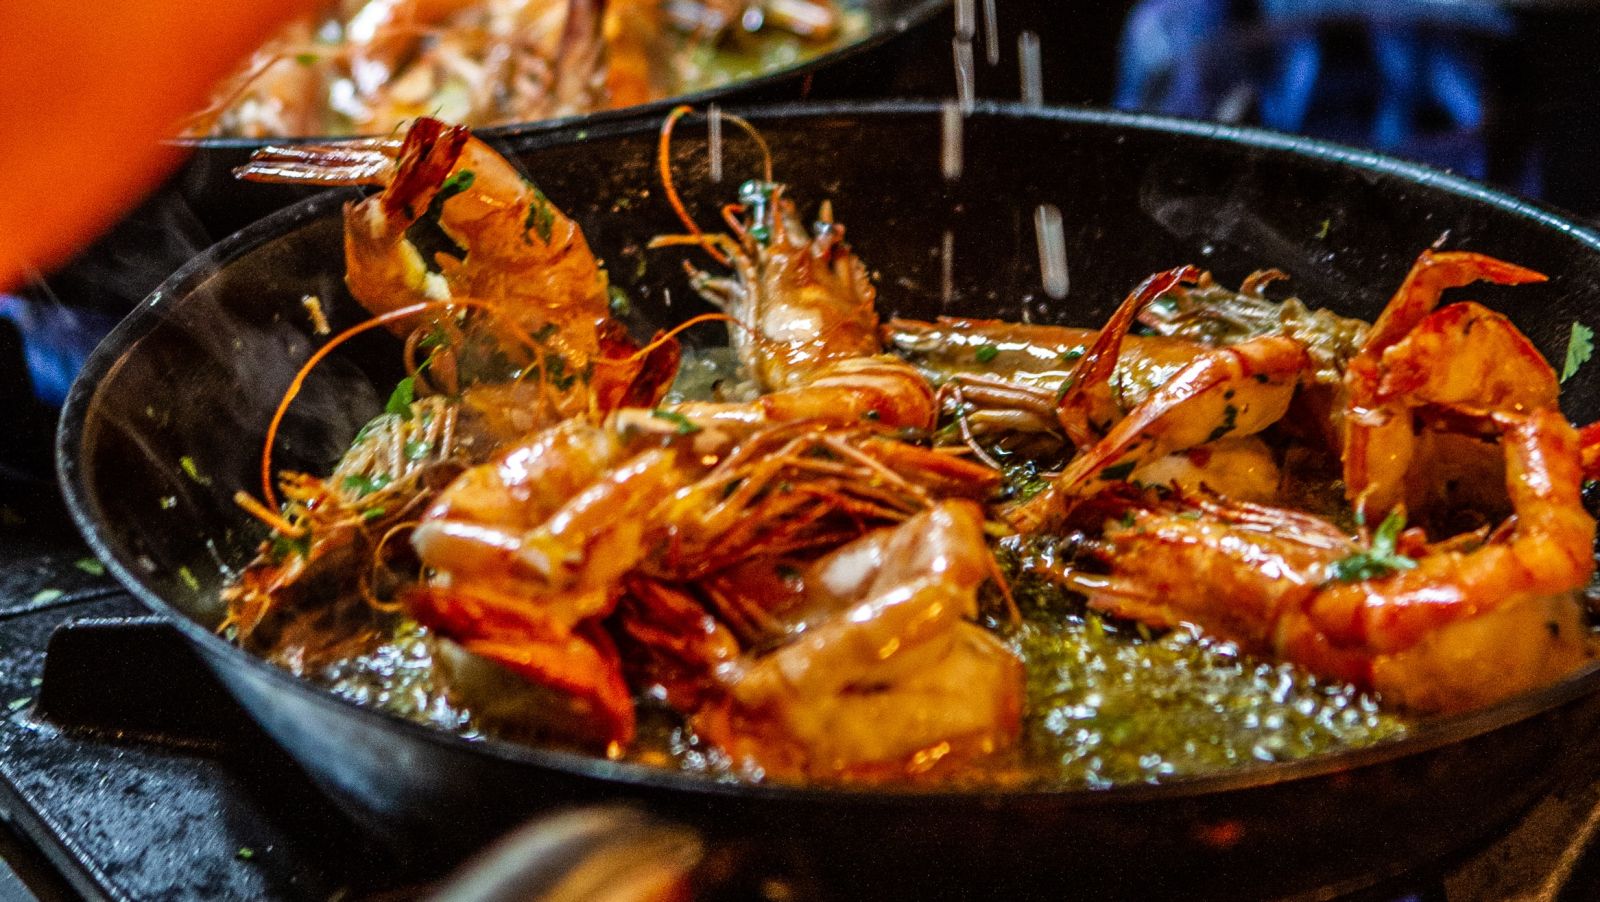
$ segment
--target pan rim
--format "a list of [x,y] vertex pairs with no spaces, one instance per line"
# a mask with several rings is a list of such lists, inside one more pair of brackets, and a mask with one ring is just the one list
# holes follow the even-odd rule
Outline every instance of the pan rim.
[[[633,790],[662,790],[694,796],[731,796],[752,801],[871,806],[1024,805],[1037,801],[1070,806],[1124,805],[1201,797],[1326,777],[1418,755],[1508,727],[1560,707],[1600,689],[1600,660],[1561,681],[1474,711],[1424,721],[1403,736],[1364,747],[1286,762],[1250,764],[1219,772],[1101,788],[1082,786],[968,787],[870,786],[741,782],[496,739],[470,739],[361,706],[307,682],[221,638],[165,600],[128,561],[124,561],[102,527],[80,466],[85,426],[99,385],[180,300],[219,266],[329,213],[358,192],[343,188],[312,197],[270,215],[210,247],[173,274],[119,324],[93,352],[71,388],[58,425],[55,452],[57,477],[70,515],[89,546],[125,588],[146,607],[168,620],[212,663],[238,667],[308,701],[433,745]],[[1041,108],[1014,103],[977,103],[972,114],[996,119],[1023,118],[1174,135],[1334,162],[1465,197],[1532,220],[1600,253],[1600,234],[1576,224],[1553,209],[1429,167],[1346,146],[1258,129],[1161,116],[1069,107]],[[743,107],[734,111],[755,122],[836,117],[938,117],[943,107],[939,101],[878,100]],[[519,135],[507,145],[515,151],[571,142],[580,130],[593,139],[654,132],[659,121],[648,114],[599,123],[583,122]]]

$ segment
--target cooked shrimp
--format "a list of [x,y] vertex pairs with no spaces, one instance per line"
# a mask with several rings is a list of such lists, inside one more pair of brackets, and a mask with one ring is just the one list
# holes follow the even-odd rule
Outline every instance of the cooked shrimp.
[[[1103,438],[1081,448],[1046,491],[1009,511],[1006,517],[1022,531],[1038,531],[1060,520],[1073,500],[1087,496],[1110,484],[1139,479],[1139,469],[1174,452],[1186,450],[1221,439],[1251,436],[1281,419],[1311,362],[1301,343],[1287,337],[1270,335],[1202,353],[1109,429]],[[1080,401],[1064,397],[1063,410],[1079,417],[1079,429],[1087,432],[1098,412],[1110,410],[1103,383],[1111,373],[1101,357],[1086,356],[1080,364],[1087,382],[1099,382],[1101,388],[1072,386]],[[1103,338],[1096,344],[1114,347],[1111,339]],[[1141,299],[1137,292],[1129,302]]]
[[[553,340],[577,356],[571,363],[580,368],[596,353],[595,325],[608,316],[607,282],[580,229],[504,158],[463,129],[425,118],[417,121],[402,139],[371,139],[340,144],[265,148],[238,172],[249,180],[325,185],[374,184],[385,188],[374,196],[345,206],[347,283],[356,299],[376,315],[426,300],[477,299],[498,304],[525,333],[536,334],[554,325]],[[405,234],[434,205],[443,231],[464,250],[461,256],[439,253],[434,271]]]
[[[958,383],[967,408],[964,415],[975,432],[1060,432],[1061,427],[1056,408],[1076,364],[1096,341],[1099,330],[1059,326],[960,318],[941,318],[931,323],[895,318],[881,328],[885,343],[933,384]],[[1160,337],[1127,335],[1110,382],[1119,408],[1130,409],[1205,349],[1202,344]]]
[[992,634],[974,624],[977,589],[992,571],[979,508],[969,503],[946,501],[895,527],[871,533],[817,561],[804,576],[806,607],[790,624],[791,639],[774,652],[747,655],[717,672],[728,693],[727,701],[697,714],[694,725],[744,767],[758,767],[770,774],[834,778],[877,779],[910,776],[989,754],[1013,744],[1020,730],[1022,665]]
[[723,209],[731,234],[704,235],[684,210],[670,179],[670,144],[673,127],[688,108],[678,108],[663,125],[658,155],[663,185],[690,234],[655,238],[650,247],[697,245],[734,270],[730,276],[718,277],[691,268],[694,287],[710,302],[732,316],[738,328],[730,330],[730,342],[762,392],[798,387],[831,362],[881,353],[874,289],[863,262],[844,243],[844,227],[834,222],[830,203],[822,203],[814,235],[808,233],[783,185],[772,181],[769,161],[764,179],[745,182],[739,189],[739,201]]
[[[853,539],[872,525],[899,522],[943,497],[983,497],[995,488],[996,473],[957,458],[894,441],[864,428],[847,434],[802,422],[743,436],[684,430],[681,415],[631,408],[603,427],[572,419],[507,448],[492,462],[469,469],[443,490],[411,534],[411,543],[432,576],[404,599],[416,619],[473,652],[548,688],[576,695],[591,718],[564,726],[570,738],[599,736],[624,746],[631,736],[632,712],[610,649],[586,639],[627,590],[635,599],[619,616],[620,629],[634,641],[688,621],[671,585],[712,575],[752,557],[811,552]],[[611,662],[579,683],[576,674],[598,662]]]
[[671,449],[649,448],[636,452],[611,431],[571,419],[506,450],[495,462],[470,469],[444,490],[412,534],[412,544],[432,575],[427,585],[407,594],[406,601],[416,619],[472,652],[541,685],[575,697],[574,705],[552,708],[562,719],[544,726],[572,738],[627,744],[633,733],[633,710],[614,649],[597,639],[598,621],[615,607],[621,578],[644,556],[645,514],[684,481]]
[[1343,415],[1343,464],[1347,495],[1359,511],[1378,518],[1399,502],[1418,503],[1426,483],[1411,466],[1419,456],[1416,412],[1423,406],[1451,406],[1514,413],[1556,408],[1558,385],[1554,371],[1534,347],[1507,319],[1472,302],[1456,304],[1434,311],[1443,291],[1482,280],[1511,285],[1543,281],[1544,275],[1479,253],[1424,251],[1373,327],[1357,355],[1349,362],[1344,381],[1346,405]]
[[1222,503],[1134,505],[1127,520],[1111,520],[1099,553],[1112,567],[1108,578],[1075,572],[1067,580],[1101,610],[1164,627],[1184,620],[1252,651],[1301,664],[1316,673],[1379,691],[1387,699],[1417,712],[1447,712],[1477,707],[1559,679],[1591,658],[1577,594],[1593,579],[1595,524],[1580,502],[1581,473],[1575,432],[1556,411],[1490,415],[1506,459],[1505,485],[1515,516],[1485,540],[1471,535],[1428,546],[1418,530],[1386,535],[1364,549],[1324,522],[1297,512]]
[[[755,405],[695,405],[682,411],[698,420],[764,422],[820,418],[842,425],[866,419],[893,426],[929,428],[936,412],[932,390],[916,371],[899,359],[883,356],[875,304],[876,293],[863,262],[844,244],[844,227],[834,221],[830,203],[822,203],[813,235],[807,233],[784,186],[771,180],[770,161],[764,179],[748,181],[740,188],[739,202],[723,209],[730,234],[706,235],[683,210],[670,176],[670,145],[673,127],[688,108],[678,108],[663,125],[657,159],[668,198],[690,233],[656,238],[650,247],[697,245],[732,268],[732,275],[719,277],[689,267],[694,287],[705,299],[731,316],[730,342],[763,396]],[[759,143],[761,138],[744,120],[725,116],[748,130]]]
[[[612,393],[606,385],[626,386],[645,363],[635,359],[628,368],[596,367],[609,314],[606,278],[580,230],[505,159],[461,128],[420,118],[401,140],[378,139],[320,146],[263,149],[238,173],[248,179],[318,184],[380,184],[385,190],[345,207],[346,282],[354,298],[402,335],[419,327],[420,316],[394,316],[416,305],[426,305],[436,368],[448,369],[454,383],[527,381],[535,387],[536,426],[598,408],[596,396]],[[464,250],[460,256],[438,253],[433,270],[407,236],[407,230],[430,210],[436,210],[440,229]],[[485,315],[472,320],[454,315],[462,311]]]

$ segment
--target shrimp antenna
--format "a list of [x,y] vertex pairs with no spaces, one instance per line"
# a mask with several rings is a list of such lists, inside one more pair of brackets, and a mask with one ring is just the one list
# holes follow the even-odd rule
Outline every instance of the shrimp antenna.
[[635,352],[623,357],[613,358],[601,357],[594,359],[597,365],[624,365],[639,361],[663,345],[691,327],[708,322],[725,322],[741,328],[750,328],[733,317],[724,313],[711,312],[698,315],[659,335]]
[[767,182],[773,182],[773,161],[769,146],[758,130],[749,122],[743,118],[733,114],[723,113],[722,118],[727,121],[731,121],[743,129],[757,145],[763,158],[763,180]]
[[334,350],[349,340],[370,330],[432,310],[467,307],[485,311],[493,318],[502,319],[502,325],[509,327],[515,337],[531,348],[538,348],[538,343],[519,326],[503,318],[504,314],[493,305],[484,301],[461,298],[417,303],[385,312],[348,328],[336,335],[314,353],[295,374],[279,403],[266,431],[260,468],[262,495],[268,511],[278,508],[279,504],[272,486],[272,453],[278,431],[290,406],[302,389],[305,381],[318,364]]
[[724,266],[730,265],[730,259],[719,250],[694,221],[682,201],[673,181],[670,150],[672,134],[677,122],[692,111],[692,107],[681,105],[669,112],[661,127],[658,148],[658,166],[663,187],[668,200],[677,216],[687,229],[692,239],[711,256]]
[[[672,135],[678,121],[695,110],[686,105],[680,105],[669,112],[661,127],[658,149],[658,166],[663,187],[670,204],[694,241],[711,256],[724,266],[730,265],[730,258],[721,250],[714,246],[712,241],[694,221],[682,201],[673,181],[670,150]],[[744,118],[730,114],[722,114],[722,118],[735,124],[745,131],[759,148],[763,161],[762,176],[764,181],[771,182],[773,178],[773,163],[770,147],[757,129]]]

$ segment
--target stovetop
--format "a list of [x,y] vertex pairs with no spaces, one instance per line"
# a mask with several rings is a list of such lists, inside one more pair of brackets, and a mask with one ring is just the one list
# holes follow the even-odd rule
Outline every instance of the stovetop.
[[0,483],[0,819],[0,853],[16,874],[0,871],[0,899],[24,898],[22,884],[38,898],[315,900],[411,896],[455,862],[433,862],[429,871],[392,860],[365,843],[361,835],[228,699],[175,632],[121,591],[73,535],[52,485]]

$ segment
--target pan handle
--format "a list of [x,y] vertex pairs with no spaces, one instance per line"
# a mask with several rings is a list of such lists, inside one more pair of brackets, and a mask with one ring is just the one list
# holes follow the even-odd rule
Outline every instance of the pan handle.
[[696,829],[657,818],[636,806],[616,805],[578,808],[538,817],[513,831],[476,856],[438,888],[433,902],[570,902],[604,899],[608,902],[648,902],[696,899],[699,871],[708,859],[709,845]]

